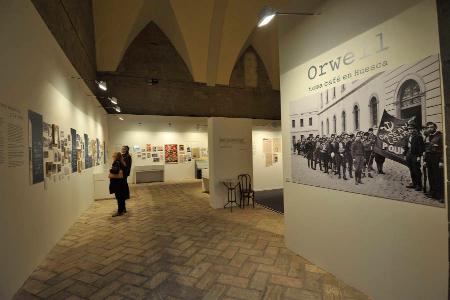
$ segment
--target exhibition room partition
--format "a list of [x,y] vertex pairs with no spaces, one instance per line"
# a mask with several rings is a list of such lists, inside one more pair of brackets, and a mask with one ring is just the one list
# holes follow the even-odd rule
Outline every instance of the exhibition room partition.
[[[296,25],[286,18],[280,18],[280,58],[284,172],[286,243],[292,249],[376,299],[447,299],[448,287],[448,231],[447,210],[443,195],[436,197],[424,195],[422,182],[418,182],[415,190],[407,187],[411,178],[403,152],[402,136],[409,124],[423,132],[422,126],[436,126],[441,133],[446,130],[442,86],[442,76],[436,1],[342,1],[327,1],[322,8],[323,14],[316,18],[309,18]],[[378,131],[374,152],[386,157],[383,168],[367,173],[364,169],[360,181],[349,177],[345,180],[328,175],[308,167],[306,160],[289,152],[292,139],[298,134],[293,122],[300,115],[313,115],[316,124],[314,136],[348,139],[343,133],[355,133],[362,131],[362,138],[370,137],[370,127]],[[440,156],[440,171],[436,168],[436,174],[443,173],[443,150],[437,150]],[[443,179],[437,188],[443,191]],[[443,138],[436,146],[442,148]],[[448,33],[448,27],[442,29]]]

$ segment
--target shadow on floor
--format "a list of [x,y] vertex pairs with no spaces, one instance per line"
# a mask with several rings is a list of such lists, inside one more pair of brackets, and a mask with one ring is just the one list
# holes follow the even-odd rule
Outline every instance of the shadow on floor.
[[284,214],[283,189],[273,189],[275,190],[255,191],[255,197],[256,201],[255,202],[267,208],[279,213]]

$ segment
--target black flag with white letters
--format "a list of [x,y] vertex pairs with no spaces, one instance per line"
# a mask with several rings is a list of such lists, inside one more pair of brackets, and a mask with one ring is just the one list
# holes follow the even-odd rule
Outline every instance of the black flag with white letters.
[[395,117],[384,111],[378,130],[377,134],[377,138],[374,149],[374,152],[379,154],[385,157],[400,163],[406,165],[406,161],[404,155],[403,156],[405,142],[408,137],[408,124],[415,122],[416,116],[408,119],[400,119]]

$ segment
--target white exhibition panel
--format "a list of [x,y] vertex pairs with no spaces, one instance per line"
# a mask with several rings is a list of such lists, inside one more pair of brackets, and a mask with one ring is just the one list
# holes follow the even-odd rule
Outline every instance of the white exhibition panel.
[[[388,0],[372,1],[345,0],[341,1],[328,1],[317,11],[323,11],[323,15],[305,19],[295,24],[292,18],[280,19],[280,55],[283,149],[286,240],[288,247],[335,275],[346,283],[363,291],[373,299],[393,300],[406,299],[448,299],[448,226],[446,209],[402,202],[299,184],[291,183],[291,123],[288,104],[310,94],[320,92],[320,88],[307,90],[319,83],[331,80],[337,75],[347,74],[355,69],[362,69],[385,58],[391,69],[401,64],[412,63],[422,58],[439,53],[437,22],[435,1],[392,1]],[[308,79],[308,68],[313,65],[319,65],[354,51],[358,59],[349,67],[343,66],[338,72],[329,72],[320,78]],[[383,33],[385,45],[390,49],[382,53],[375,53],[364,60],[359,59],[370,51],[371,37]]]
[[108,121],[110,132],[110,152],[120,151],[122,145],[128,145],[133,159],[130,182],[134,182],[134,167],[139,166],[143,166],[160,165],[164,167],[164,181],[170,181],[191,179],[195,179],[195,164],[194,160],[181,163],[155,163],[150,159],[142,159],[137,157],[137,153],[133,152],[133,146],[145,147],[148,143],[154,146],[164,146],[166,144],[172,144],[183,145],[186,147],[208,148],[207,118],[195,117],[162,116],[140,115],[120,115],[124,120],[119,120],[117,116],[109,115]]
[[[5,29],[1,31],[0,42],[2,49],[0,60],[0,102],[18,109],[23,117],[22,124],[24,131],[24,145],[28,147],[28,110],[32,110],[42,115],[45,122],[57,124],[66,132],[72,128],[76,129],[81,135],[85,133],[94,138],[108,141],[105,111],[101,108],[95,98],[85,96],[91,93],[82,80],[72,79],[80,76],[73,67],[53,37],[51,33],[31,2],[26,0],[18,0],[5,2],[0,12],[0,28]],[[26,150],[24,165],[16,167],[0,166],[4,179],[0,181],[2,207],[0,214],[0,299],[10,299],[17,290],[55,244],[88,206],[92,203],[94,196],[94,187],[93,172],[101,171],[102,166],[86,169],[81,172],[63,176],[56,181],[42,182],[30,186],[28,154]]]
[[252,160],[252,119],[228,118],[213,117],[208,119],[209,171],[209,179],[210,203],[213,208],[223,208],[227,200],[227,188],[223,185],[223,180],[236,179],[239,174],[252,174],[253,165]]
[[[264,147],[263,143],[266,138],[266,140],[281,139],[281,131],[280,122],[276,122],[273,121],[263,125],[253,125],[252,137],[253,143],[253,187],[255,191],[260,191],[278,189],[283,189],[283,169],[282,153],[275,152],[271,155],[277,155],[278,161],[272,160],[271,164],[267,166],[266,159],[266,153],[263,152]],[[275,123],[276,127],[271,126]]]

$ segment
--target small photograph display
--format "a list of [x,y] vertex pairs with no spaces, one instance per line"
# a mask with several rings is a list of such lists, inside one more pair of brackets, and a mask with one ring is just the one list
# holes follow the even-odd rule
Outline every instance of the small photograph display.
[[200,148],[196,147],[194,147],[190,150],[192,150],[192,156],[195,160],[196,159],[200,158]]
[[[377,73],[369,77],[351,81],[302,98],[289,104],[291,120],[291,174],[293,182],[419,204],[444,207],[444,168],[443,107],[441,91],[440,62],[439,55],[432,55],[421,59],[414,63],[402,65],[390,70]],[[305,129],[300,124],[307,122],[312,125]]]
[[168,163],[178,163],[178,149],[177,144],[166,144],[165,147],[165,162]]
[[200,157],[203,158],[208,158],[208,149],[206,148],[200,148]]
[[152,145],[151,144],[147,144],[146,147],[146,151],[148,152],[152,152]]
[[273,155],[273,162],[274,164],[279,162],[279,155],[280,154],[276,153],[274,154]]

